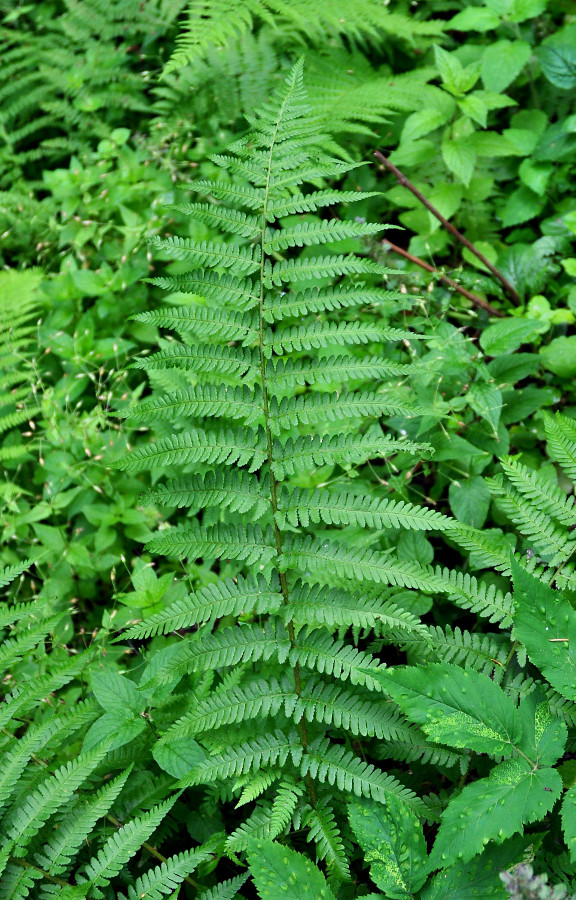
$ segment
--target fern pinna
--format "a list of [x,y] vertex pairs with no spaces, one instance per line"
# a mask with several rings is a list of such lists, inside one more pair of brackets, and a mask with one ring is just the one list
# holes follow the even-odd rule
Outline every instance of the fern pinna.
[[[247,822],[229,838],[229,849],[242,849],[251,835],[278,836],[291,827],[305,828],[337,878],[348,879],[348,864],[333,805],[336,790],[383,800],[395,794],[421,814],[427,807],[396,778],[363,759],[362,736],[387,740],[377,758],[412,759],[436,753],[379,692],[379,660],[357,645],[369,634],[390,635],[398,642],[422,629],[418,619],[393,598],[399,587],[453,590],[437,573],[380,549],[380,537],[392,529],[442,527],[443,516],[355,488],[346,471],[401,453],[414,460],[428,448],[384,432],[381,416],[422,414],[411,403],[403,382],[412,367],[384,354],[391,342],[414,339],[410,331],[386,326],[378,305],[394,302],[396,295],[377,286],[387,270],[362,256],[334,251],[314,256],[310,247],[372,234],[382,227],[351,219],[289,217],[364,198],[363,192],[317,188],[304,194],[302,185],[342,176],[351,166],[327,157],[321,148],[326,142],[308,113],[302,82],[302,63],[297,64],[276,96],[257,115],[250,135],[213,160],[231,176],[191,185],[220,203],[190,203],[185,207],[195,222],[211,224],[233,237],[225,244],[182,238],[154,239],[154,245],[171,259],[192,261],[193,271],[152,279],[159,287],[200,296],[203,300],[141,314],[138,320],[176,330],[181,340],[163,340],[160,351],[137,362],[160,390],[131,409],[133,421],[168,429],[154,441],[136,448],[117,463],[124,470],[165,469],[185,473],[156,487],[146,501],[166,508],[190,508],[192,515],[183,525],[162,528],[149,542],[151,552],[217,565],[220,577],[129,628],[125,636],[136,640],[185,629],[189,632],[139,684],[144,691],[185,680],[178,691],[184,714],[164,730],[153,752],[159,762],[170,758],[181,787],[211,784],[241,804],[259,799]],[[458,754],[440,753],[445,764],[458,763]],[[370,355],[354,355],[358,344],[370,344]],[[175,753],[183,754],[189,765],[174,764]]]

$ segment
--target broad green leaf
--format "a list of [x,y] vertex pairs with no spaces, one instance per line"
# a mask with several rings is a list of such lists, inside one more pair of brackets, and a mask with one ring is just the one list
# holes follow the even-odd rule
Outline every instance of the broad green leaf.
[[350,823],[364,854],[364,861],[370,865],[370,878],[391,900],[408,900],[425,882],[427,867],[427,851],[422,828],[416,816],[399,798],[390,795],[384,804],[376,803],[370,800],[353,799],[348,808]]
[[468,671],[447,663],[399,667],[383,672],[377,671],[374,676],[410,719],[419,724],[431,740],[451,746],[499,756],[510,756],[522,738],[522,725],[515,704],[496,683],[486,676],[472,670]]
[[500,22],[499,16],[493,10],[484,8],[468,8],[463,10],[455,16],[449,21],[447,26],[449,30],[485,32],[497,28]]
[[495,435],[497,431],[502,408],[502,394],[497,385],[478,382],[474,382],[468,392],[468,401],[472,409],[491,426]]
[[571,335],[567,337],[559,337],[554,339],[547,345],[541,348],[539,354],[544,368],[563,378],[573,378],[576,374],[576,335]]
[[446,866],[460,859],[466,861],[482,851],[486,843],[491,840],[501,844],[506,838],[522,832],[524,825],[540,820],[550,811],[561,794],[562,786],[560,775],[552,768],[535,769],[531,763],[523,759],[510,759],[493,768],[489,776],[465,787],[457,797],[451,801],[441,817],[441,825],[430,858],[430,865],[438,868]]
[[549,0],[513,0],[510,4],[508,13],[506,18],[513,23],[518,23],[537,16],[544,12],[548,4]]
[[184,778],[206,756],[205,752],[196,741],[189,737],[171,739],[169,743],[158,742],[153,746],[152,753],[159,767],[175,778]]
[[488,327],[480,336],[480,344],[485,353],[494,357],[515,351],[523,344],[533,342],[548,326],[535,320],[515,318],[505,318]]
[[533,191],[540,196],[544,194],[550,177],[554,169],[552,163],[540,162],[536,162],[531,159],[525,159],[521,164],[519,170],[520,177],[523,183]]
[[480,74],[479,65],[474,63],[464,68],[456,55],[445,50],[436,44],[434,48],[436,65],[445,88],[452,93],[459,95],[467,93],[474,85],[478,79]]
[[449,490],[449,496],[450,508],[459,521],[476,528],[481,528],[485,523],[489,510],[491,499],[490,492],[483,478],[476,474],[465,480],[451,482]]
[[261,900],[300,900],[335,900],[334,895],[328,886],[322,873],[306,856],[276,842],[265,840],[249,842],[248,859],[251,873]]
[[482,56],[482,80],[487,90],[499,93],[505,90],[518,76],[530,58],[532,51],[530,46],[526,41],[520,40],[513,41],[501,40],[488,45]]
[[538,56],[543,73],[547,80],[555,86],[566,91],[576,88],[576,47],[571,44],[553,42],[538,49]]
[[527,186],[521,186],[512,192],[506,200],[501,216],[504,227],[510,227],[528,221],[538,215],[542,208],[544,202],[537,193]]
[[568,600],[522,568],[516,561],[512,560],[515,605],[514,630],[516,636],[524,645],[530,659],[555,689],[570,699],[576,699],[576,612]]
[[447,168],[452,172],[466,185],[468,185],[473,175],[476,162],[476,151],[474,146],[468,138],[462,138],[457,140],[453,140],[447,135],[442,142],[442,155]]
[[504,842],[501,846],[493,845],[487,847],[481,855],[467,862],[460,861],[436,874],[423,889],[421,896],[422,900],[496,900],[507,900],[508,896],[500,878],[500,873],[522,860],[530,839],[517,836]]
[[107,712],[116,713],[125,716],[131,712],[139,714],[146,708],[146,698],[138,690],[135,684],[126,677],[111,671],[98,672],[92,676],[91,686],[97,701]]
[[576,786],[572,785],[566,793],[563,800],[561,809],[562,825],[565,841],[569,851],[572,862],[576,862]]
[[128,710],[124,716],[117,711],[104,714],[91,725],[85,737],[83,744],[83,750],[88,751],[105,742],[108,744],[110,751],[118,748],[128,743],[140,734],[146,727],[146,721],[140,716]]

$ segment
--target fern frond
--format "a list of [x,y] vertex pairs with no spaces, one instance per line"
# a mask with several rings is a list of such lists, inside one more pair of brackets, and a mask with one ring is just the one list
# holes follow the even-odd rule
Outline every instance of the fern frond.
[[335,875],[340,881],[347,882],[351,881],[350,865],[340,831],[337,825],[333,809],[327,804],[322,807],[318,806],[310,810],[306,820],[306,825],[309,829],[308,840],[314,843],[318,860],[325,860],[329,871]]
[[256,377],[258,369],[258,361],[254,352],[240,348],[217,345],[213,344],[188,346],[174,342],[157,353],[147,357],[136,360],[132,367],[148,371],[176,368],[187,371],[192,370],[197,373],[212,374],[216,376],[231,375],[241,378],[246,382],[252,381]]
[[296,226],[287,227],[280,231],[270,231],[265,239],[264,248],[266,253],[281,252],[293,247],[312,246],[350,238],[357,238],[374,234],[386,227],[375,223],[359,223],[334,220],[330,222],[321,221],[317,223],[311,222],[304,222]]
[[572,419],[558,413],[553,417],[544,412],[543,416],[549,453],[561,466],[571,480],[576,484],[576,426]]
[[152,444],[139,447],[126,456],[112,461],[111,465],[123,471],[137,472],[179,463],[234,464],[249,466],[249,472],[257,471],[264,463],[266,456],[264,435],[249,429],[226,429],[215,432],[188,429],[186,433],[163,438]]
[[230,509],[235,512],[250,513],[255,520],[259,519],[269,510],[270,504],[263,489],[262,484],[243,471],[218,470],[208,472],[204,475],[199,475],[168,482],[148,492],[140,500],[147,505],[158,505],[163,507],[192,508],[199,509],[212,506]]
[[48,842],[36,856],[37,863],[52,875],[57,875],[65,872],[78,850],[92,833],[95,826],[99,819],[106,815],[121,792],[131,771],[131,766],[98,791],[94,796],[78,802],[71,810],[67,810],[66,815],[51,835]]
[[[399,305],[406,302],[406,296],[399,292],[362,286],[346,286],[340,287],[320,289],[316,287],[300,292],[289,292],[279,297],[274,294],[265,297],[263,314],[266,322],[272,324],[283,319],[297,317],[320,311],[331,311],[362,306],[378,306],[388,303]],[[389,330],[390,340],[394,339],[399,330]]]
[[405,632],[419,635],[426,641],[427,630],[412,613],[399,607],[379,589],[373,595],[369,590],[362,594],[351,593],[333,588],[316,585],[301,584],[297,582],[291,592],[291,603],[282,610],[285,620],[293,620],[297,626],[307,625],[312,628],[323,625],[333,628],[373,628],[379,625],[392,629],[396,632]]
[[248,566],[257,562],[265,565],[273,560],[277,554],[271,530],[264,531],[260,526],[249,524],[245,526],[216,525],[206,528],[194,525],[177,527],[160,532],[147,543],[152,552],[158,552],[164,555],[194,558],[225,558],[245,561]]
[[[8,585],[18,577],[25,572],[34,564],[35,560],[31,558],[29,558],[17,564],[4,567],[0,570],[0,587],[4,587]],[[3,609],[2,614],[2,618],[0,621],[0,627],[3,627],[16,619],[9,621],[4,619],[5,612]]]
[[321,490],[312,491],[299,488],[284,488],[279,499],[279,510],[276,517],[281,526],[285,521],[296,527],[300,524],[307,528],[310,523],[322,522],[332,525],[355,525],[372,528],[406,528],[412,530],[434,530],[443,531],[448,518],[433,510],[415,506],[407,502],[376,498],[367,495]]
[[62,766],[51,776],[46,779],[20,804],[8,811],[4,827],[9,839],[13,841],[18,855],[23,850],[51,816],[67,801],[106,755],[107,747],[101,747],[80,755],[70,762]]
[[156,829],[171,809],[177,798],[173,797],[157,805],[147,812],[127,823],[108,839],[98,853],[82,869],[77,878],[79,884],[88,884],[95,887],[108,885],[111,879],[118,874],[127,861],[131,859],[140,849],[142,845]]
[[353,380],[371,380],[412,374],[414,370],[412,366],[384,361],[377,357],[364,357],[341,356],[324,358],[317,360],[295,359],[279,360],[267,376],[267,380],[271,395],[286,391],[299,385],[331,384],[335,382],[345,382]]
[[152,422],[165,420],[170,421],[176,417],[187,416],[207,418],[214,417],[221,417],[244,420],[247,424],[254,425],[262,416],[262,407],[258,392],[253,392],[247,387],[233,387],[206,384],[191,387],[173,394],[167,394],[141,403],[124,414],[135,422],[142,421]]
[[231,615],[239,615],[244,612],[273,613],[279,609],[281,602],[281,594],[279,588],[269,584],[261,575],[256,578],[242,578],[222,580],[206,586],[183,600],[175,601],[160,612],[152,614],[141,623],[136,624],[129,628],[119,640],[126,638],[139,639],[189,628],[208,621]]
[[364,463],[371,459],[385,458],[402,451],[425,455],[432,451],[428,444],[419,444],[403,439],[395,439],[383,433],[378,427],[369,429],[365,434],[312,435],[294,439],[289,437],[282,445],[279,441],[274,441],[274,459],[272,463],[272,469],[276,477],[281,480],[300,472],[308,472],[316,467],[338,464],[343,465]]
[[264,348],[266,356],[294,351],[305,351],[330,347],[407,339],[413,339],[414,335],[401,329],[388,327],[377,321],[369,321],[355,322],[312,322],[305,325],[288,327],[266,334],[264,341]]
[[303,775],[309,774],[313,779],[335,785],[342,791],[360,796],[371,797],[380,802],[385,802],[388,795],[392,793],[413,809],[418,814],[424,814],[425,807],[421,800],[409,789],[392,776],[383,773],[370,764],[362,761],[344,748],[322,740],[311,746],[302,759],[299,769]]
[[223,341],[236,340],[243,337],[249,345],[257,339],[258,333],[255,320],[249,314],[238,311],[199,305],[195,305],[148,311],[135,315],[134,320],[163,327],[169,327],[181,332],[192,331],[202,337],[215,337]]
[[297,733],[293,731],[286,735],[278,729],[271,733],[240,744],[226,748],[219,754],[208,755],[186,776],[178,782],[179,787],[183,788],[199,784],[206,784],[233,776],[237,776],[261,769],[266,766],[283,766],[290,757],[295,766],[302,760],[303,751]]
[[281,662],[286,659],[290,649],[290,644],[286,631],[280,622],[267,621],[263,627],[256,625],[243,625],[233,628],[226,628],[209,635],[201,634],[189,639],[177,647],[175,652],[165,664],[154,673],[154,679],[161,683],[175,680],[192,671],[208,671],[245,662],[278,658]]
[[187,238],[174,237],[161,239],[158,235],[149,239],[152,246],[165,254],[170,258],[182,260],[189,260],[198,267],[210,267],[233,268],[236,272],[248,275],[254,273],[259,268],[260,262],[259,250],[257,246],[245,248],[230,244],[202,241],[198,242]]
[[138,878],[134,885],[128,887],[128,894],[129,900],[140,900],[144,897],[148,900],[162,900],[168,894],[177,890],[182,881],[196,869],[198,865],[210,857],[211,853],[203,847],[198,848],[175,855]]
[[[259,298],[254,285],[249,279],[240,279],[229,274],[222,274],[207,270],[198,270],[187,273],[146,279],[152,284],[166,290],[196,294],[216,304],[229,304],[236,312],[243,312],[248,311],[258,304]],[[170,321],[156,323],[168,327],[172,327]],[[173,316],[177,316],[177,311],[182,308],[178,307],[170,311]],[[142,313],[138,316],[146,316],[150,313]],[[143,321],[136,316],[137,320]],[[242,321],[240,316],[238,321]]]
[[304,793],[303,786],[298,784],[292,779],[284,779],[279,786],[274,798],[270,814],[270,835],[276,837],[283,833],[290,823],[300,798]]

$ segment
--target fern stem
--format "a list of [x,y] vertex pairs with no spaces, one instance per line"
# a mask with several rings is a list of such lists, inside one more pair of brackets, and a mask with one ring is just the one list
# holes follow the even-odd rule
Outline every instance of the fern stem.
[[[262,223],[260,239],[261,256],[260,261],[259,285],[258,330],[259,337],[258,344],[262,397],[262,405],[266,442],[274,536],[277,555],[281,556],[283,552],[282,533],[277,523],[276,515],[278,511],[278,484],[273,471],[273,442],[269,420],[269,401],[266,374],[266,358],[264,353],[264,274],[265,254],[264,250],[267,224],[267,204],[269,195],[273,156],[277,133],[282,119],[282,114],[277,120],[273,138],[270,145],[262,211]],[[295,693],[300,698],[302,691],[302,683],[300,665],[297,660],[292,668]],[[308,732],[304,718],[297,723],[301,745],[306,754],[309,743]],[[279,575],[283,604],[289,606],[290,600],[288,583],[286,573],[282,571]],[[306,781],[311,803],[315,805],[317,797],[311,777],[307,773]],[[291,648],[296,644],[294,624],[290,619],[286,625]],[[285,97],[284,104],[288,101]]]

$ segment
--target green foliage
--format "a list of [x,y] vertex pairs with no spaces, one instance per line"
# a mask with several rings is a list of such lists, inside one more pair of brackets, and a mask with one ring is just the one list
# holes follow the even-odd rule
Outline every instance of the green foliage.
[[[576,890],[576,703],[573,667],[576,449],[575,394],[574,21],[570,3],[527,0],[414,4],[361,0],[201,0],[54,0],[38,5],[7,0],[1,13],[0,216],[0,505],[1,511],[0,900],[277,897],[401,897],[423,900],[572,896]],[[429,204],[466,236],[464,243],[431,211]],[[373,163],[376,147],[390,162]]]

